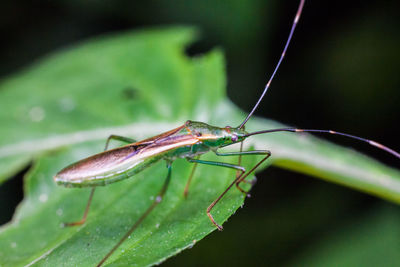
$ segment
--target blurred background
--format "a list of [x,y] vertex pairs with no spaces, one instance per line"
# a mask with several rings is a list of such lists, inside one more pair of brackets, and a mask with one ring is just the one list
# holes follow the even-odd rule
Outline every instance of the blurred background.
[[[398,122],[400,95],[399,54],[400,38],[399,1],[358,0],[354,1],[308,1],[286,58],[257,114],[292,126],[343,131],[381,142],[400,151]],[[261,92],[280,55],[298,5],[297,1],[260,0],[244,1],[213,1],[153,0],[140,3],[126,0],[100,1],[55,0],[18,1],[2,0],[0,31],[3,40],[0,44],[0,76],[4,78],[22,69],[50,52],[97,35],[158,25],[178,24],[195,25],[201,30],[202,37],[186,51],[191,56],[203,53],[214,47],[221,47],[226,54],[229,98],[244,110],[249,111]],[[272,167],[258,175],[259,180],[245,206],[226,223],[224,232],[211,234],[192,248],[165,262],[162,266],[218,266],[297,265],[398,266],[400,262],[400,207],[361,193],[316,179]],[[22,198],[22,174],[0,187],[0,202],[8,204],[0,207],[0,223],[10,220],[15,207]],[[376,149],[344,139],[324,136],[332,141],[355,148],[392,166],[400,166],[398,160]]]

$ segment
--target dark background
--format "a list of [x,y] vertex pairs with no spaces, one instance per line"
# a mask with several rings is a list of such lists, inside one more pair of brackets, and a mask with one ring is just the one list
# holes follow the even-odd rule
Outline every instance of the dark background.
[[[399,1],[355,1],[308,1],[286,58],[257,114],[291,125],[306,128],[335,129],[379,141],[400,151],[398,121],[400,96],[399,53],[400,38]],[[125,0],[101,1],[54,0],[50,1],[2,1],[0,35],[0,78],[14,73],[51,52],[84,39],[101,34],[156,25],[177,24],[195,25],[202,31],[202,38],[187,51],[189,55],[199,54],[217,46],[224,50],[227,62],[229,98],[243,109],[249,111],[261,92],[278,59],[289,31],[297,6],[297,1],[238,1],[183,1],[144,1],[140,3]],[[318,249],[331,244],[337,252],[326,256],[334,262],[339,262],[350,255],[362,255],[359,251],[343,248],[343,244],[357,241],[357,237],[351,235],[360,227],[365,230],[367,239],[362,242],[376,244],[378,250],[386,251],[385,241],[377,238],[375,232],[386,225],[387,218],[394,218],[400,229],[400,210],[397,206],[351,190],[315,179],[275,168],[270,168],[259,176],[259,180],[244,208],[228,221],[223,232],[215,233],[201,241],[193,248],[167,261],[163,266],[224,265],[284,265],[301,263],[305,259],[321,256]],[[1,224],[9,220],[16,205],[22,198],[22,180],[20,175],[0,188],[0,202],[9,204],[1,206]],[[398,160],[376,149],[352,141],[324,136],[338,143],[354,147],[392,166],[399,166]],[[393,266],[400,261],[400,255],[383,254],[371,255],[378,261],[389,258]],[[400,235],[393,243],[400,251]],[[377,215],[382,209],[386,215],[376,220]],[[348,254],[340,254],[345,249]]]

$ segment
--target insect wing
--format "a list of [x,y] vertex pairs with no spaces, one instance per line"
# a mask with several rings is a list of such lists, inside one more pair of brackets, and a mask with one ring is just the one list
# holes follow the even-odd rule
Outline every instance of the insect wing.
[[149,165],[161,159],[166,152],[182,146],[189,146],[199,141],[192,136],[187,134],[175,136],[170,136],[182,129],[180,127],[173,130],[157,136],[142,141],[106,151],[81,160],[61,170],[54,178],[57,183],[69,186],[75,186],[79,187],[86,186],[104,185],[113,182],[126,178],[140,171]]

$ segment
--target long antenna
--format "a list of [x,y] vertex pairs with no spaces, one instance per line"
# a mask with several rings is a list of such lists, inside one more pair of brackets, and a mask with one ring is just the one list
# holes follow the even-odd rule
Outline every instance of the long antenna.
[[289,35],[282,53],[280,58],[269,80],[266,85],[264,90],[262,94],[253,108],[246,118],[240,125],[238,128],[241,129],[246,123],[253,114],[259,105],[270,86],[271,83],[285,56],[288,47],[292,37],[301,15],[305,0],[300,0],[300,1],[297,12],[292,25]]
[[322,133],[326,133],[335,135],[339,135],[365,142],[373,146],[385,151],[393,155],[398,158],[400,158],[400,153],[386,146],[372,140],[367,139],[352,135],[344,133],[334,131],[330,130],[305,129],[292,128],[277,128],[279,129],[274,129],[258,131],[251,133],[245,135],[245,137],[261,134],[267,133],[280,132],[307,132]]

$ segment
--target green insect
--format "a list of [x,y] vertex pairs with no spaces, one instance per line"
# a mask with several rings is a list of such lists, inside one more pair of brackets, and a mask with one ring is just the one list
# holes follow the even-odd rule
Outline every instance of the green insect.
[[[247,138],[254,135],[276,132],[307,132],[326,133],[340,135],[366,142],[399,158],[400,154],[393,150],[376,142],[348,134],[327,130],[302,129],[288,128],[272,129],[254,132],[245,132],[244,127],[260,103],[268,89],[283,59],[302,11],[305,0],[301,0],[289,35],[281,56],[262,94],[250,113],[238,127],[227,126],[223,128],[209,125],[203,122],[187,121],[181,126],[156,136],[138,142],[126,137],[112,135],[107,139],[105,151],[72,164],[62,170],[53,177],[58,184],[68,187],[92,187],[87,205],[81,220],[63,224],[67,226],[75,226],[85,223],[96,187],[116,182],[131,177],[160,160],[165,160],[167,164],[167,174],[162,187],[152,204],[111,250],[102,259],[97,266],[101,266],[112,254],[132,233],[161,201],[166,191],[171,178],[172,162],[178,158],[184,158],[194,164],[193,169],[185,188],[184,195],[186,196],[195,169],[198,164],[212,165],[237,170],[237,174],[230,185],[221,193],[219,197],[210,204],[206,212],[211,221],[219,230],[224,229],[214,219],[211,212],[214,207],[234,185],[245,194],[249,193],[240,187],[242,182],[250,183],[244,179],[250,174],[261,164],[271,156],[271,152],[267,150],[242,151],[242,146],[239,152],[220,153],[217,149],[237,143],[241,143]],[[200,160],[200,155],[211,151],[218,156],[239,156],[239,164],[235,165],[221,162]],[[260,155],[264,156],[251,170],[245,170],[240,164],[241,156]],[[113,139],[129,143],[125,146],[113,149],[107,150],[109,141]]]

